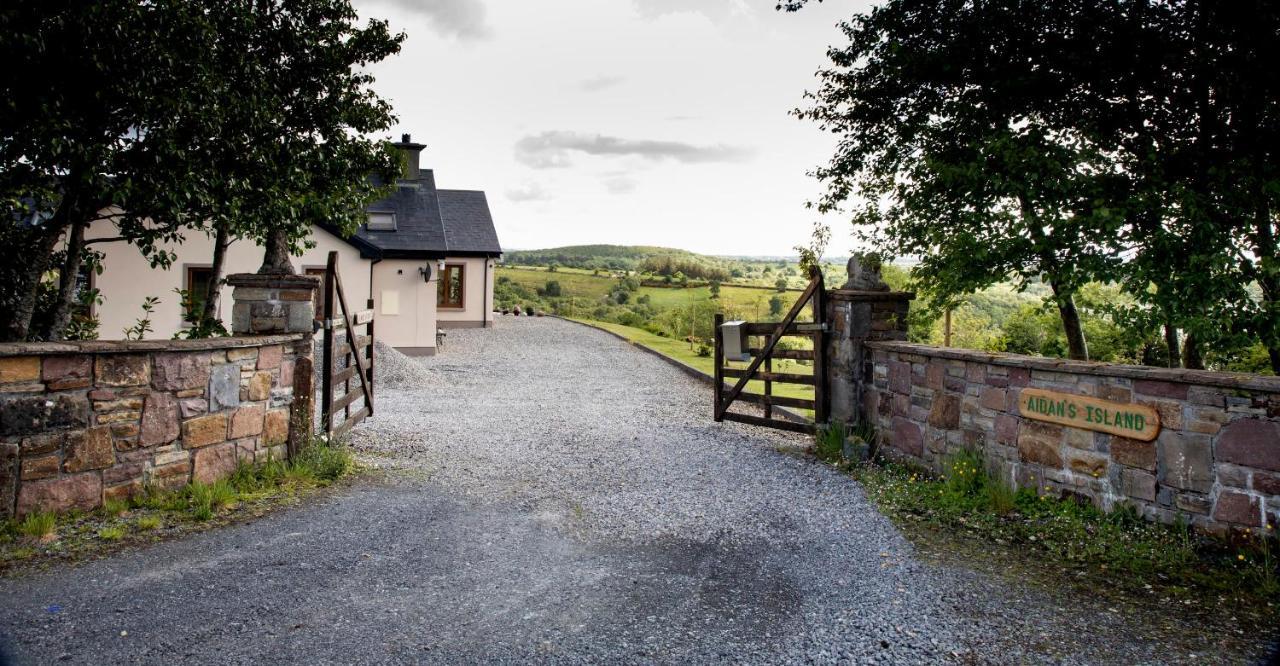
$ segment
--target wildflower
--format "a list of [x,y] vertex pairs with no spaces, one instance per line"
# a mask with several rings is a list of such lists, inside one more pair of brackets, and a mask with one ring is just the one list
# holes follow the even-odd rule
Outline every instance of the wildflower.
[[1241,561],[1243,561],[1245,560],[1245,556],[1242,554],[1238,554],[1237,559]]

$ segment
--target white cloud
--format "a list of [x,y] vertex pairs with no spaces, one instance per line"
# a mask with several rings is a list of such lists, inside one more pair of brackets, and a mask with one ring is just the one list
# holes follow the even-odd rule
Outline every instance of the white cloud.
[[626,177],[612,177],[603,181],[606,190],[611,194],[619,195],[634,192],[638,184],[634,179]]
[[602,75],[586,79],[580,82],[579,87],[582,90],[588,92],[597,92],[617,85],[625,81],[625,77]]
[[485,5],[478,0],[365,0],[370,6],[400,9],[424,17],[431,26],[442,35],[465,40],[486,39],[494,33],[487,21]]
[[551,195],[536,182],[527,181],[522,185],[506,189],[505,193],[507,198],[514,202],[521,202],[544,201],[552,199]]
[[[732,16],[741,16],[750,12],[752,3],[759,3],[759,0],[703,0],[631,0],[641,17],[651,19],[670,14],[683,13],[699,13],[714,21],[723,20]],[[769,10],[773,10],[773,4],[766,0],[764,4]]]
[[599,156],[635,156],[651,160],[672,160],[687,164],[730,162],[743,162],[752,158],[754,151],[744,147],[719,144],[701,146],[677,141],[637,140],[568,131],[549,131],[534,135],[526,136],[517,141],[515,147],[516,159],[524,165],[539,169],[567,167],[571,164],[570,153],[575,152]]

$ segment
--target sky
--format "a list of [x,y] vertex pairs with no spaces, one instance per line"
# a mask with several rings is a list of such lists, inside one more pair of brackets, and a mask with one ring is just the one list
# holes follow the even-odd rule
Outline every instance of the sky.
[[[485,190],[503,248],[526,249],[597,243],[669,246],[717,255],[783,255],[807,240],[818,213],[803,206],[821,193],[820,184],[806,173],[831,158],[836,138],[789,114],[818,83],[814,73],[826,63],[826,48],[843,40],[836,23],[866,8],[867,1],[827,0],[796,13],[776,12],[773,0],[353,0],[362,17],[383,18],[408,36],[400,54],[371,67],[377,92],[391,102],[400,121],[391,137],[407,133],[426,146],[421,165],[433,169],[440,188]],[[832,240],[829,257],[849,252],[850,224],[831,214]]]

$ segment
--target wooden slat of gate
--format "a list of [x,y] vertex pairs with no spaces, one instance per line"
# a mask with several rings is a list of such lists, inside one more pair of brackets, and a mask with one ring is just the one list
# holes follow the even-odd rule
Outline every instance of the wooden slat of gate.
[[815,433],[815,427],[811,424],[799,423],[777,419],[769,419],[726,411],[721,415],[722,419],[751,425],[762,426],[796,432],[810,434]]
[[737,400],[763,405],[771,405],[809,409],[814,409],[815,405],[813,400],[780,396],[766,395],[744,392],[738,396]]
[[[812,350],[797,350],[775,349],[769,356],[773,358],[800,360],[815,360],[815,352]],[[748,351],[752,356],[764,356],[764,349],[758,348],[749,348]]]
[[[815,384],[815,379],[813,375],[771,372],[766,371],[756,373],[754,379],[762,380],[768,382],[773,382],[799,384],[811,386]],[[738,378],[746,375],[745,369],[723,368],[723,375],[726,377]]]

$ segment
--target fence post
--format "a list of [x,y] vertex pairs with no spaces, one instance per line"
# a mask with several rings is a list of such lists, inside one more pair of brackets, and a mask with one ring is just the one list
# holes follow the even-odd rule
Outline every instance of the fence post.
[[329,254],[324,278],[323,309],[324,326],[323,330],[322,385],[322,425],[326,435],[333,431],[332,419],[333,388],[332,379],[334,368],[334,354],[335,350],[333,330],[334,312],[334,278],[338,253],[334,251]]
[[716,422],[722,421],[721,395],[723,388],[723,345],[721,327],[724,320],[723,314],[715,313],[713,321],[713,337],[714,341],[713,366],[713,417]]
[[[374,326],[375,320],[371,318],[367,324],[367,331],[370,340],[368,350],[368,365],[367,380],[372,387],[374,385],[375,342],[376,340]],[[377,392],[371,392],[367,401],[368,414],[371,418],[374,414],[373,395]],[[370,297],[367,301],[367,309],[371,311],[374,309],[374,300]]]
[[814,334],[814,369],[815,393],[814,416],[815,424],[819,425],[827,423],[829,416],[828,361],[827,352],[827,343],[830,334],[827,329],[827,295],[823,276],[819,268],[814,268],[815,278],[818,282],[818,287],[813,296],[813,321],[821,326],[821,330]]

